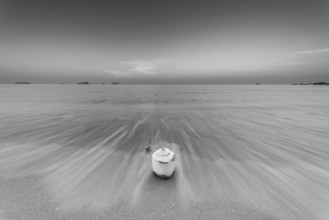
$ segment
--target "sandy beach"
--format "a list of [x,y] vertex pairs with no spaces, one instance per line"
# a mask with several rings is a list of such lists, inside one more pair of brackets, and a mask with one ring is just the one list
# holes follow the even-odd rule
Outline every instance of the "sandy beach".
[[[190,87],[169,86],[157,87],[110,87],[93,86],[87,87],[65,86],[58,92],[58,86],[39,86],[21,87],[21,91],[9,87],[1,87],[1,95],[0,173],[0,219],[13,219],[329,219],[329,170],[328,129],[329,104],[326,98],[327,88],[277,86],[245,86],[233,94],[234,86]],[[146,145],[163,143],[176,154],[176,170],[173,177],[167,180],[160,179],[152,173],[151,155],[145,153]],[[271,93],[270,99],[266,94]]]

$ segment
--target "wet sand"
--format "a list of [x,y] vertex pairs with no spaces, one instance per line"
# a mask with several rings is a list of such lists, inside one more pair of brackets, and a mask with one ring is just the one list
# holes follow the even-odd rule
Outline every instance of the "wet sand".
[[[271,96],[274,101],[268,101],[264,104],[247,101],[218,105],[193,103],[189,105],[174,105],[151,102],[122,106],[117,104],[110,105],[104,101],[96,102],[99,93],[89,99],[95,104],[62,105],[47,103],[32,105],[36,100],[21,104],[13,103],[21,108],[1,106],[0,163],[0,218],[5,219],[328,219],[329,215],[329,139],[328,102],[321,102],[322,97],[316,94],[316,101],[303,102],[289,100],[289,92],[287,102],[276,102],[283,97]],[[151,171],[151,155],[145,153],[146,145],[163,143],[176,153],[176,170],[174,176],[167,180],[157,178]],[[253,91],[254,96],[264,97],[264,93],[257,94]],[[211,97],[206,93],[200,100]],[[295,96],[300,92],[293,91]],[[153,100],[163,100],[158,97]]]

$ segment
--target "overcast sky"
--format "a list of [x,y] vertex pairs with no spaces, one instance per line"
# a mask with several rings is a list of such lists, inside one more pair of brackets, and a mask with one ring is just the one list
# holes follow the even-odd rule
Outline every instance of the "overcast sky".
[[111,1],[33,0],[0,0],[0,83],[11,83],[17,81],[29,81],[35,83],[75,83],[81,81],[87,81],[95,83],[118,81],[124,83],[280,83],[329,81],[329,0],[215,0],[211,1],[203,0],[198,1],[186,0],[121,0]]

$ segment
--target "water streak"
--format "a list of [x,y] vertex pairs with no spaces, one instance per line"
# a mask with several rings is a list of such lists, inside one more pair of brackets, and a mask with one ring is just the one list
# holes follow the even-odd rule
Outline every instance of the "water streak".
[[[64,210],[80,209],[86,205],[96,208],[104,208],[118,205],[124,197],[133,209],[147,197],[148,193],[158,190],[159,194],[173,199],[183,207],[201,199],[203,195],[211,194],[233,201],[247,201],[280,218],[294,217],[324,219],[328,217],[329,197],[329,131],[329,101],[323,98],[327,91],[310,89],[305,91],[286,89],[285,93],[269,87],[257,92],[254,88],[241,88],[245,91],[232,94],[232,87],[203,87],[185,88],[175,87],[176,96],[172,96],[173,88],[164,87],[128,88],[137,90],[136,94],[115,88],[116,94],[112,95],[101,87],[88,88],[87,92],[75,87],[69,98],[49,92],[54,104],[43,99],[42,94],[30,93],[9,94],[0,96],[1,107],[0,160],[0,174],[6,178],[41,175],[45,188],[61,203]],[[146,145],[164,143],[176,153],[177,168],[174,177],[167,181],[156,178],[151,171],[151,156],[145,153]],[[302,99],[303,95],[314,99]],[[66,88],[67,92],[73,88]]]

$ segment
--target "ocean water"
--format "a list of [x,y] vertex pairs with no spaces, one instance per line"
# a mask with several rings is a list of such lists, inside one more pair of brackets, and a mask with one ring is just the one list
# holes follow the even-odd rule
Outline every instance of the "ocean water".
[[[202,209],[234,218],[247,218],[248,213],[265,213],[266,218],[281,219],[329,219],[329,86],[249,85],[0,85],[0,175],[4,180],[38,176],[43,191],[47,192],[63,214],[87,208],[92,211],[108,209],[115,210],[126,208],[133,213],[143,208],[149,212],[158,203],[184,216],[186,210],[200,213]],[[170,180],[162,180],[153,175],[151,169],[151,156],[145,153],[145,146],[164,144],[176,153],[176,172]],[[117,218],[125,217],[118,210]]]

